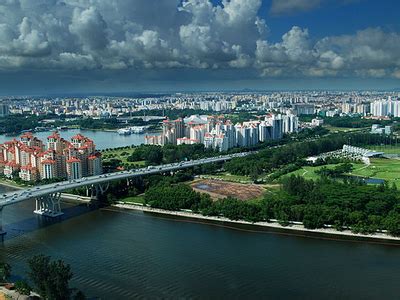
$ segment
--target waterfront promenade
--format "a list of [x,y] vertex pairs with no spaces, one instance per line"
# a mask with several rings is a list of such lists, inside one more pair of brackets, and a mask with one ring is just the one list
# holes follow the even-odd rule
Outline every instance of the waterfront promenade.
[[381,233],[368,234],[354,233],[348,230],[339,231],[333,228],[328,228],[310,229],[306,228],[299,222],[293,222],[288,226],[280,225],[277,220],[271,220],[271,222],[255,222],[255,223],[242,220],[232,220],[228,218],[219,216],[206,216],[198,213],[194,213],[187,210],[177,211],[171,211],[138,204],[127,204],[122,202],[113,206],[123,209],[127,209],[160,214],[194,219],[212,221],[216,222],[237,224],[258,226],[282,230],[291,232],[295,232],[309,234],[320,234],[337,238],[344,237],[356,239],[368,239],[382,242],[389,241],[400,242],[400,237],[391,236],[383,232]]

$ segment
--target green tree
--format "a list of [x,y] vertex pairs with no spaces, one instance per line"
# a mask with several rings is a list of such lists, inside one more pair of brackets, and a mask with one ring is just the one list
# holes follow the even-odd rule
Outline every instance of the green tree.
[[400,235],[400,214],[394,211],[391,211],[385,219],[384,221],[385,227],[391,235],[398,236]]
[[71,290],[69,287],[69,282],[73,275],[70,266],[62,261],[63,260],[51,261],[50,256],[38,255],[28,260],[29,271],[28,275],[35,287],[35,290],[45,299],[65,300],[70,299],[71,294]]
[[[29,296],[31,292],[32,289],[26,281],[17,281],[15,284],[15,288],[16,292],[17,292],[21,295]],[[19,296],[18,297],[19,299]]]
[[7,281],[11,275],[11,267],[10,265],[6,263],[1,263],[0,261],[0,280],[3,282]]
[[82,291],[79,290],[74,296],[73,299],[76,300],[85,300],[87,299],[85,295]]

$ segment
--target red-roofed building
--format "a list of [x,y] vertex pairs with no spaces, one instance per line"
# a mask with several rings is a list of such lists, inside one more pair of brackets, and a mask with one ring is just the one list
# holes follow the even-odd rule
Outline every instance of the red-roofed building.
[[92,140],[80,134],[74,136],[70,142],[63,139],[57,131],[47,137],[46,149],[43,142],[28,132],[21,135],[21,140],[12,140],[0,145],[0,172],[10,178],[18,174],[21,179],[27,181],[34,181],[40,179],[63,178],[72,177],[68,170],[74,170],[72,178],[101,174],[102,172],[101,154],[95,150],[95,146]]

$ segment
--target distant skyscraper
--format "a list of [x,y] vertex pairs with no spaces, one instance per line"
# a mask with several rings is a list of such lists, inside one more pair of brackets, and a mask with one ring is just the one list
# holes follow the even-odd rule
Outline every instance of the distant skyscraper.
[[4,101],[0,101],[0,117],[4,117],[9,115],[9,105],[8,103]]

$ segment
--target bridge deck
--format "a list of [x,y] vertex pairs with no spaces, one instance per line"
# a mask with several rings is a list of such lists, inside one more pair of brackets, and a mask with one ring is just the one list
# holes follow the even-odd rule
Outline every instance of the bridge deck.
[[151,166],[144,168],[134,170],[111,173],[87,177],[81,179],[75,180],[64,181],[56,183],[36,186],[0,195],[0,207],[11,205],[16,203],[43,196],[81,187],[103,184],[112,181],[125,179],[142,176],[178,170],[204,164],[226,161],[234,158],[247,156],[256,152],[243,152],[239,153],[221,156],[177,163],[167,164],[156,166]]

